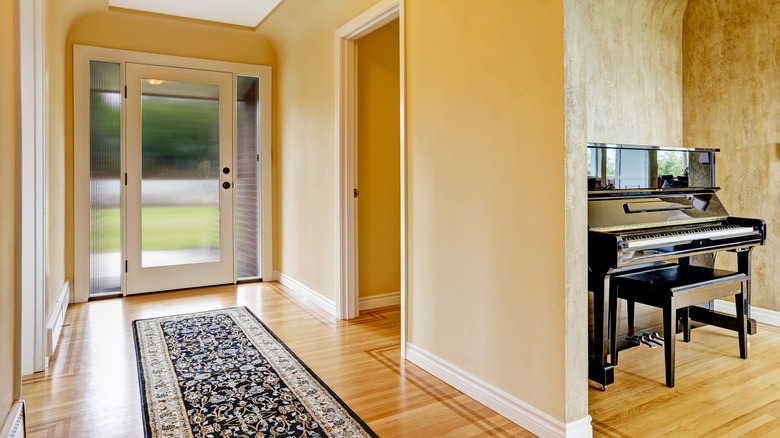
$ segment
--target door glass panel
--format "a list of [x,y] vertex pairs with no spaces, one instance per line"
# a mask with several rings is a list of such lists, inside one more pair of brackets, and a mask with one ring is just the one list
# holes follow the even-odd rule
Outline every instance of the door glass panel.
[[236,171],[237,229],[237,254],[238,278],[260,277],[259,242],[259,163],[258,159],[259,129],[259,77],[237,76],[237,117],[236,121],[237,129],[237,167]]
[[142,83],[141,106],[142,141],[141,168],[141,197],[142,267],[165,266],[220,261],[220,239],[219,205],[220,183],[219,136],[219,85],[145,78]]
[[121,124],[120,63],[90,61],[89,125],[90,189],[90,248],[89,273],[90,295],[117,292],[121,290],[121,272],[122,264],[120,247],[121,243],[120,207],[121,191],[121,151],[120,128]]

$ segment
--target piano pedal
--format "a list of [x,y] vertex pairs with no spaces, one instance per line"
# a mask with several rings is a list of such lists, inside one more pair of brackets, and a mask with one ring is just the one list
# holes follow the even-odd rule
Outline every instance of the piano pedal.
[[657,332],[654,332],[650,334],[646,333],[641,334],[644,338],[647,341],[652,342],[662,347],[664,346],[663,342],[663,338],[660,337]]
[[643,344],[652,348],[657,348],[657,347],[649,342],[649,337],[645,334],[641,334],[639,335],[635,335],[626,337],[623,339],[638,342],[640,345]]
[[654,349],[657,348],[657,345],[664,346],[657,341],[652,339],[650,335],[646,333],[641,333],[643,334],[630,336],[623,338],[626,340],[634,341],[647,346]]

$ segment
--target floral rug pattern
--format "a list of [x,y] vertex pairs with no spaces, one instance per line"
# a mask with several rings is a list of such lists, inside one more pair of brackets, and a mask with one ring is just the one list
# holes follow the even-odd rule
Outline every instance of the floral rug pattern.
[[245,307],[227,309],[133,321],[139,367],[139,376],[147,437],[304,437],[308,438],[333,437],[377,437],[370,429],[260,321]]

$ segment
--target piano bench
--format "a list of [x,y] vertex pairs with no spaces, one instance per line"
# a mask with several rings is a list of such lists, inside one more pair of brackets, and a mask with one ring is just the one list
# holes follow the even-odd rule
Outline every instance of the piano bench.
[[610,319],[611,329],[610,350],[613,364],[617,364],[617,344],[616,340],[620,316],[619,299],[624,299],[630,302],[637,302],[663,309],[663,316],[666,381],[668,387],[674,387],[675,341],[678,311],[682,309],[685,342],[690,340],[690,325],[688,307],[724,297],[734,296],[737,316],[740,358],[747,359],[747,332],[744,305],[743,282],[750,278],[744,273],[691,265],[675,265],[641,272],[616,276],[612,280],[610,290]]

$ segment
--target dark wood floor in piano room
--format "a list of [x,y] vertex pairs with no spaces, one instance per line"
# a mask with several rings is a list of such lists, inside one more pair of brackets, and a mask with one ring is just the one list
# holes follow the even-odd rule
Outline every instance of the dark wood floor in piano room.
[[[662,347],[654,348],[639,346],[621,350],[619,364],[615,369],[615,382],[602,393],[592,381],[589,391],[589,412],[593,419],[594,437],[723,437],[727,436],[764,437],[780,437],[780,328],[758,323],[758,333],[750,336],[748,360],[739,359],[738,341],[735,333],[718,327],[702,326],[692,330],[692,342],[687,344],[682,341],[682,334],[676,334],[676,375],[674,388],[665,387],[664,352]],[[635,318],[637,331],[661,331],[661,310],[637,304]],[[623,304],[619,340],[627,335],[626,306]]]

